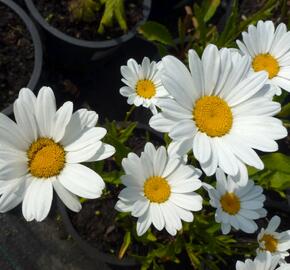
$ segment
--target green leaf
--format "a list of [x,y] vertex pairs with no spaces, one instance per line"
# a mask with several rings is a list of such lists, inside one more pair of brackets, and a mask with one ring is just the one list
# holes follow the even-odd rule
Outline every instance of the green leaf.
[[124,237],[123,242],[118,255],[118,258],[121,259],[123,258],[127,250],[131,243],[131,233],[128,231],[127,231]]
[[146,23],[141,26],[140,26],[138,30],[140,34],[144,36],[147,40],[152,41],[156,41],[165,45],[169,45],[175,47],[175,44],[173,39],[168,29],[163,25],[159,23],[152,21],[147,21]]
[[135,129],[137,125],[137,123],[136,122],[132,122],[128,127],[122,130],[121,130],[119,139],[121,143],[125,143],[130,137],[133,133],[133,132]]
[[215,13],[217,9],[221,2],[220,0],[210,0],[208,5],[207,8],[207,12],[205,14],[204,18],[204,22],[208,22],[212,17]]
[[105,5],[104,12],[102,16],[100,24],[97,32],[101,34],[105,32],[105,27],[112,27],[115,18],[120,27],[124,32],[127,31],[127,26],[125,14],[124,5],[124,0],[101,0],[102,4],[104,4]]
[[284,118],[290,117],[290,103],[289,103],[285,105],[284,105],[281,110],[281,112],[276,116]]
[[278,171],[271,175],[271,177],[269,179],[270,183],[271,181],[271,186],[276,189],[283,190],[290,187],[290,174],[283,173],[283,172]]
[[270,169],[268,170],[279,171],[288,174],[290,174],[290,157],[285,155],[281,153],[275,153],[271,154],[264,155],[261,160],[264,162],[265,168]]

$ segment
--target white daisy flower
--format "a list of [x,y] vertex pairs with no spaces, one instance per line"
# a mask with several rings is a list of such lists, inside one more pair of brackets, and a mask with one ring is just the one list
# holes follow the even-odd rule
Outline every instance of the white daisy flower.
[[5,115],[0,114],[0,194],[0,213],[7,212],[22,202],[22,213],[27,221],[42,221],[48,215],[52,201],[54,189],[60,198],[68,208],[76,212],[80,210],[81,206],[76,195],[87,198],[99,198],[105,185],[102,178],[94,171],[78,163],[84,162],[102,160],[114,154],[115,150],[112,146],[105,144],[100,141],[106,135],[106,129],[99,127],[95,127],[98,117],[97,113],[83,109],[72,113],[74,104],[67,102],[57,110],[53,91],[47,87],[42,87],[39,92],[37,97],[28,89],[21,89],[18,99],[14,103],[14,112],[16,123]]
[[194,192],[201,187],[201,182],[198,178],[201,172],[191,166],[185,165],[182,159],[178,157],[169,155],[163,145],[156,150],[152,143],[147,143],[140,157],[133,153],[130,153],[127,158],[123,159],[122,164],[126,174],[121,178],[122,182],[126,187],[121,191],[118,197],[119,199],[115,207],[118,211],[127,212],[131,212],[132,216],[137,217],[137,234],[140,236],[146,232],[152,223],[159,230],[166,229],[169,234],[173,235],[182,228],[181,220],[188,222],[193,222],[193,215],[190,211],[198,211],[202,209],[202,197]]
[[272,255],[278,255],[283,259],[290,254],[286,251],[290,248],[290,230],[284,231],[280,233],[276,232],[277,229],[280,224],[281,220],[279,216],[274,216],[270,221],[266,229],[262,228],[257,238],[259,244],[259,248],[257,249],[257,253],[268,251],[272,253]]
[[219,51],[215,45],[207,45],[201,59],[193,49],[189,51],[189,71],[183,63],[173,56],[167,56],[162,59],[163,66],[162,83],[173,98],[160,101],[159,104],[162,111],[151,118],[149,123],[151,127],[161,132],[168,132],[173,142],[172,146],[181,156],[192,149],[195,157],[199,162],[204,172],[209,176],[214,174],[218,166],[228,174],[242,180],[241,185],[246,183],[248,178],[246,164],[263,170],[263,162],[252,148],[267,152],[272,152],[278,150],[278,144],[274,141],[287,136],[287,130],[283,126],[281,121],[271,117],[280,111],[280,104],[272,101],[267,98],[264,91],[260,91],[267,80],[267,72],[262,72],[249,74],[250,58],[224,48]]
[[266,211],[263,206],[266,197],[262,194],[263,190],[262,187],[254,185],[253,181],[249,180],[246,186],[239,186],[230,176],[226,177],[222,170],[218,169],[216,173],[217,184],[216,185],[216,189],[212,188],[207,188],[210,198],[210,203],[213,207],[217,208],[215,216],[216,222],[221,223],[222,234],[228,234],[233,226],[237,230],[241,230],[247,233],[253,233],[258,229],[257,224],[253,221],[266,216]]
[[150,64],[150,60],[145,56],[140,66],[134,59],[129,59],[126,66],[121,66],[121,73],[124,78],[121,80],[128,86],[123,86],[120,90],[120,94],[128,98],[128,104],[138,106],[142,105],[146,108],[150,108],[153,114],[156,114],[157,112],[156,106],[158,106],[158,99],[168,96],[167,92],[164,88],[161,82],[160,76],[161,72],[161,63],[157,63],[153,61]]
[[290,93],[290,33],[284,23],[280,23],[276,29],[272,21],[259,21],[257,26],[250,25],[247,32],[242,32],[243,42],[237,40],[237,44],[243,54],[249,55],[251,58],[251,66],[253,71],[256,72],[263,70],[268,73],[268,79],[267,83],[271,85],[274,91],[274,94],[281,95],[281,87]]
[[246,261],[245,262],[237,261],[236,266],[236,270],[275,270],[273,269],[280,270],[290,270],[289,265],[279,266],[281,267],[276,268],[278,264],[279,258],[278,256],[271,256],[271,252],[265,252],[267,253],[262,253],[257,256],[254,260],[254,261],[250,259],[246,259]]

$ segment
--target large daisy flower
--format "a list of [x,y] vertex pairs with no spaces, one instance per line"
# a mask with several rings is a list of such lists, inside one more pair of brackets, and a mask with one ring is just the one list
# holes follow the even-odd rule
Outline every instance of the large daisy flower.
[[126,173],[121,179],[123,184],[126,186],[119,194],[119,199],[115,207],[118,211],[127,212],[131,212],[132,216],[137,217],[137,234],[140,236],[146,232],[152,223],[159,230],[166,229],[169,234],[173,235],[182,228],[181,220],[188,222],[193,222],[193,215],[190,211],[198,211],[202,209],[202,197],[194,192],[201,187],[201,182],[198,178],[201,172],[191,166],[185,165],[183,160],[176,156],[172,156],[167,153],[166,149],[162,146],[157,149],[150,143],[147,143],[140,157],[133,153],[130,153],[127,158],[123,159],[122,165]]
[[14,112],[16,123],[0,113],[0,195],[0,212],[7,212],[22,202],[22,213],[27,221],[42,221],[48,214],[51,206],[54,189],[66,206],[74,211],[79,211],[81,206],[76,195],[87,198],[99,198],[105,185],[103,179],[95,172],[87,167],[80,164],[82,162],[102,160],[114,154],[115,150],[112,146],[105,144],[100,141],[106,135],[106,129],[95,126],[99,116],[95,113],[84,109],[72,113],[74,105],[70,102],[66,102],[57,110],[53,91],[47,87],[42,87],[37,97],[28,89],[22,89],[14,105]]
[[139,106],[141,105],[151,110],[153,114],[157,113],[156,105],[158,105],[158,100],[167,96],[168,94],[162,85],[160,77],[161,69],[160,65],[153,61],[150,64],[150,60],[145,56],[140,66],[134,59],[129,59],[126,66],[121,66],[121,73],[123,77],[122,81],[127,85],[123,86],[120,90],[120,94],[128,98],[127,102],[131,105]]
[[281,121],[272,117],[276,113],[280,111],[280,104],[272,101],[265,97],[265,91],[261,91],[267,80],[267,72],[262,72],[249,74],[250,58],[224,48],[219,51],[215,45],[208,45],[204,51],[201,60],[194,50],[189,51],[189,71],[183,63],[173,56],[167,56],[162,59],[163,66],[162,81],[166,89],[173,98],[160,101],[159,104],[162,111],[151,118],[149,123],[151,127],[161,132],[169,132],[169,137],[173,140],[172,147],[181,155],[192,149],[195,157],[200,163],[202,168],[207,175],[213,175],[218,166],[228,174],[242,180],[241,184],[245,184],[248,178],[245,163],[263,170],[263,163],[252,148],[267,152],[277,151],[278,146],[275,140],[283,138],[287,135],[287,130],[283,126]]
[[268,251],[272,253],[272,255],[278,255],[283,259],[290,254],[286,251],[290,248],[290,230],[285,231],[280,233],[276,232],[277,229],[280,224],[281,220],[279,216],[274,216],[270,221],[266,229],[262,228],[257,238],[259,244],[259,248],[257,250],[258,253]]
[[276,268],[278,266],[279,256],[271,256],[271,252],[265,252],[267,253],[262,253],[257,256],[254,260],[254,261],[250,259],[246,259],[246,261],[245,262],[237,261],[236,266],[236,270],[272,270],[276,269],[277,270],[290,270],[290,265],[288,264],[282,264],[280,267]]
[[258,228],[254,220],[261,218],[266,216],[266,211],[263,206],[266,197],[262,194],[263,190],[262,187],[254,185],[253,181],[249,180],[246,186],[239,186],[230,176],[226,177],[222,170],[218,169],[216,175],[217,182],[216,189],[207,187],[210,198],[210,203],[213,207],[217,208],[215,216],[216,222],[221,223],[222,234],[228,234],[233,226],[237,230],[241,230],[247,233],[254,233]]
[[268,83],[273,87],[274,93],[280,95],[281,93],[281,87],[290,93],[290,33],[284,23],[280,23],[276,29],[272,21],[259,21],[257,26],[250,25],[247,32],[242,32],[243,42],[237,40],[237,44],[243,54],[249,55],[251,58],[251,62],[252,70],[256,72],[263,70],[268,73]]

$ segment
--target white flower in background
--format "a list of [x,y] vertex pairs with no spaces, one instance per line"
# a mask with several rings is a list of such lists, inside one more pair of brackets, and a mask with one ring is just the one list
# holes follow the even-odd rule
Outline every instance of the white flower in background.
[[83,109],[72,113],[74,104],[67,102],[57,110],[53,91],[47,87],[42,87],[39,92],[37,97],[28,89],[21,89],[18,99],[14,103],[14,112],[16,123],[0,113],[0,193],[0,212],[7,212],[22,202],[22,211],[26,221],[41,221],[48,215],[52,201],[54,189],[60,198],[68,208],[74,211],[79,211],[81,206],[76,195],[87,198],[99,198],[105,185],[102,178],[94,171],[78,163],[84,162],[102,160],[114,154],[115,150],[112,146],[105,144],[100,141],[106,135],[106,129],[99,127],[95,127],[98,117],[97,113]]
[[259,248],[257,250],[258,253],[268,251],[272,253],[272,255],[278,255],[283,259],[290,254],[286,251],[290,248],[290,230],[284,231],[280,233],[276,232],[276,231],[279,226],[281,221],[280,217],[276,216],[274,216],[270,221],[266,229],[262,228],[257,238],[259,244]]
[[121,178],[122,182],[126,187],[121,191],[118,197],[119,199],[115,207],[118,211],[127,212],[131,212],[132,216],[137,217],[137,234],[140,236],[146,232],[152,223],[159,230],[166,229],[169,234],[173,235],[182,228],[181,220],[188,222],[193,222],[193,215],[190,211],[198,211],[202,209],[202,197],[194,192],[201,187],[201,182],[198,178],[200,175],[200,171],[189,165],[185,165],[183,160],[178,157],[169,155],[163,145],[156,150],[152,143],[147,143],[140,157],[133,153],[130,153],[127,158],[123,159],[122,164],[126,174]]
[[246,259],[246,261],[245,262],[237,261],[236,266],[236,270],[275,270],[273,269],[280,270],[290,270],[290,265],[288,264],[284,264],[277,268],[276,267],[278,266],[279,256],[271,256],[271,252],[266,252],[258,255],[254,260],[254,261],[250,259]]
[[210,198],[210,203],[213,207],[217,208],[215,216],[216,222],[221,223],[222,234],[228,234],[233,226],[237,230],[241,230],[247,233],[254,233],[258,228],[254,220],[261,218],[266,216],[266,211],[263,206],[266,197],[262,194],[263,190],[262,187],[254,185],[254,181],[250,180],[248,181],[247,185],[243,186],[238,185],[230,176],[226,177],[222,170],[218,169],[216,173],[216,177],[217,181],[216,188],[209,188],[209,184],[205,187],[208,191]]
[[272,21],[259,21],[257,26],[250,25],[247,32],[242,32],[243,42],[237,40],[237,44],[243,54],[249,55],[252,61],[251,65],[254,72],[257,72],[263,70],[268,73],[268,82],[273,88],[273,94],[281,95],[281,88],[282,88],[290,93],[290,33],[284,23],[280,23],[276,29],[276,31]]
[[161,82],[160,76],[161,70],[161,63],[157,63],[153,61],[150,64],[150,60],[145,56],[140,66],[134,59],[129,59],[126,66],[121,66],[121,73],[124,78],[121,80],[128,86],[123,86],[120,90],[120,94],[128,98],[127,102],[131,105],[139,106],[141,105],[151,110],[153,114],[157,114],[156,104],[158,107],[158,99],[168,96],[167,92],[164,88]]
[[219,51],[215,45],[208,45],[204,51],[201,60],[194,50],[189,50],[189,64],[190,72],[183,63],[173,56],[167,56],[162,59],[163,66],[162,77],[162,83],[173,98],[159,101],[161,112],[151,118],[149,123],[151,127],[161,132],[168,132],[170,137],[173,141],[172,146],[179,155],[187,153],[192,149],[195,157],[199,162],[204,172],[208,175],[213,175],[218,167],[228,174],[241,180],[241,185],[245,185],[248,179],[246,164],[263,170],[263,163],[252,148],[267,152],[272,152],[278,150],[278,144],[274,141],[287,136],[287,130],[283,126],[281,121],[273,117],[280,109],[280,104],[272,101],[265,97],[265,91],[261,91],[267,80],[267,72],[262,72],[249,74],[250,58],[224,48]]

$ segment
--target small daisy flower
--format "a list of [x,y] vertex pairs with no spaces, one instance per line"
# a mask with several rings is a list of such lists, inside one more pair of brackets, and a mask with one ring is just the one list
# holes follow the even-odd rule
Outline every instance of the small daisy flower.
[[0,114],[0,194],[0,213],[7,212],[22,202],[22,213],[27,221],[42,221],[49,214],[53,196],[53,188],[68,208],[76,212],[80,211],[81,206],[76,195],[86,198],[99,198],[105,185],[102,178],[94,171],[78,163],[101,160],[114,154],[115,150],[112,146],[105,144],[100,141],[106,135],[106,129],[99,127],[95,127],[99,116],[94,112],[81,109],[73,113],[73,106],[72,102],[66,102],[57,110],[53,91],[47,87],[42,87],[39,92],[37,97],[28,89],[21,89],[18,99],[14,103],[14,112],[16,123],[5,115]]
[[198,211],[202,209],[202,197],[194,192],[201,187],[201,182],[198,178],[201,172],[191,166],[185,165],[183,160],[178,157],[169,155],[163,145],[156,150],[152,143],[147,143],[140,157],[133,153],[130,153],[127,158],[123,159],[122,164],[126,174],[121,177],[122,183],[126,186],[120,193],[118,197],[119,199],[115,207],[118,211],[125,212],[131,212],[132,216],[137,217],[137,234],[140,236],[146,232],[152,223],[156,229],[161,230],[165,228],[169,234],[174,235],[182,228],[181,220],[188,222],[193,222],[193,215],[190,211]]
[[254,220],[266,216],[266,211],[263,206],[266,197],[262,194],[263,190],[262,187],[254,185],[253,181],[249,180],[246,186],[239,186],[230,176],[226,177],[222,170],[218,169],[216,173],[217,184],[216,185],[216,189],[212,188],[207,188],[209,193],[211,206],[217,208],[215,216],[216,222],[221,223],[222,234],[228,234],[233,226],[237,230],[241,230],[247,233],[252,233],[256,231],[258,227]]
[[158,99],[168,96],[167,92],[164,88],[162,84],[160,79],[161,67],[161,63],[157,63],[153,61],[150,64],[150,60],[145,56],[140,66],[134,59],[129,59],[126,66],[121,66],[121,73],[124,78],[121,80],[128,86],[123,86],[120,90],[120,94],[128,98],[128,104],[138,106],[142,105],[146,108],[150,108],[153,114],[156,114],[157,112],[156,106],[158,106]]
[[257,256],[254,260],[254,261],[250,259],[246,259],[246,261],[245,262],[237,261],[236,266],[236,270],[275,270],[273,269],[280,270],[290,270],[289,265],[279,266],[281,267],[276,268],[278,264],[279,258],[278,256],[271,256],[271,252],[265,252],[267,253],[262,253]]
[[257,249],[257,253],[268,251],[272,253],[272,255],[278,255],[283,259],[290,254],[286,251],[290,248],[290,230],[279,233],[277,232],[276,231],[281,221],[280,217],[276,216],[274,216],[270,221],[266,229],[262,228],[257,238],[259,244],[259,248]]
[[248,179],[245,163],[258,169],[263,169],[264,164],[253,149],[257,149],[266,152],[272,152],[278,150],[278,144],[274,141],[287,136],[287,130],[283,126],[281,121],[271,117],[280,111],[280,104],[269,100],[262,89],[267,81],[267,72],[262,72],[249,74],[250,58],[225,48],[219,51],[215,45],[208,45],[204,51],[201,60],[194,50],[189,51],[189,71],[183,63],[173,56],[167,56],[162,59],[163,66],[162,77],[162,82],[166,89],[173,98],[159,101],[161,112],[151,118],[149,123],[151,127],[161,132],[167,132],[172,140],[172,147],[181,155],[187,153],[192,149],[195,157],[199,162],[204,172],[208,175],[213,175],[218,167],[228,174],[241,180],[241,185],[246,183]]
[[281,88],[282,88],[290,93],[290,33],[284,23],[280,23],[276,29],[272,21],[259,21],[257,26],[250,25],[247,32],[242,33],[243,40],[242,41],[237,40],[237,44],[243,54],[251,56],[251,67],[254,72],[265,71],[268,73],[268,79],[267,83],[273,86],[274,94],[281,95]]

